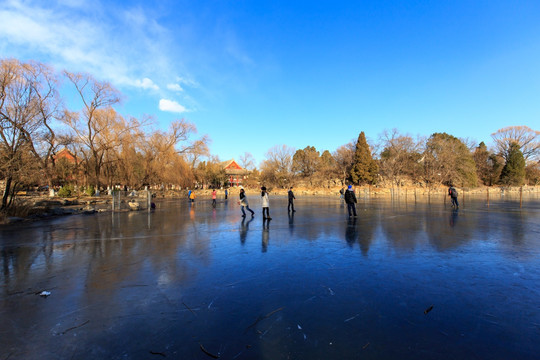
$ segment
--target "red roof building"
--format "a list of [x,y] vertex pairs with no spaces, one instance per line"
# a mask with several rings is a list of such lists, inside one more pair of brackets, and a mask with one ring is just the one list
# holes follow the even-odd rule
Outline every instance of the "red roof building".
[[243,168],[233,159],[221,163],[221,165],[228,177],[228,181],[231,186],[238,186],[242,185],[243,181],[247,176],[249,172]]
[[53,156],[54,161],[58,161],[60,159],[65,159],[70,163],[76,164],[78,161],[77,162],[77,157],[70,151],[66,148],[64,148],[55,154]]

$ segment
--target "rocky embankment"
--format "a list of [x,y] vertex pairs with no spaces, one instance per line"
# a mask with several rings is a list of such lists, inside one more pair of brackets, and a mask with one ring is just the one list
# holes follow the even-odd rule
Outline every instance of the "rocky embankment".
[[111,197],[95,198],[86,197],[76,198],[52,198],[44,196],[40,196],[32,195],[18,198],[13,210],[12,214],[8,214],[0,218],[0,223],[7,224],[23,221],[41,219],[50,217],[81,214],[93,214],[97,212],[105,211],[106,207],[110,209]]

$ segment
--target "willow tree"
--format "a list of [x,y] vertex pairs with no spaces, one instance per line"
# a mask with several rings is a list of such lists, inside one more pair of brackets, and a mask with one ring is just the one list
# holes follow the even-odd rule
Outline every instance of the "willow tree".
[[120,103],[120,93],[110,83],[98,81],[88,74],[65,72],[65,75],[74,86],[79,97],[82,103],[82,109],[78,112],[66,112],[63,120],[68,127],[74,132],[74,137],[80,146],[81,153],[84,154],[87,173],[92,175],[91,181],[99,185],[104,156],[108,146],[106,141],[115,135],[121,136],[124,131],[117,132],[122,123],[126,122],[113,110],[113,105]]
[[374,184],[376,181],[378,173],[378,166],[372,155],[371,150],[367,142],[364,132],[362,131],[359,135],[356,145],[352,168],[350,174],[351,179],[354,184]]
[[[150,184],[176,184],[183,185],[192,181],[194,175],[190,172],[182,172],[183,176],[179,176],[178,169],[187,169],[188,162],[186,158],[186,154],[208,154],[208,149],[207,147],[208,139],[206,135],[196,139],[192,138],[197,132],[196,125],[182,119],[173,121],[169,126],[167,131],[156,130],[139,137],[141,151],[144,161],[144,165],[145,177],[144,182]],[[174,176],[178,176],[175,181]]]

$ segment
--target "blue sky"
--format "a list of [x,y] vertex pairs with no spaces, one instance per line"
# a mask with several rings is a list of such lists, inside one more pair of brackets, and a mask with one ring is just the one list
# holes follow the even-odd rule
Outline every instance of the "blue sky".
[[78,0],[42,1],[0,0],[0,57],[42,61],[62,70],[89,72],[98,79],[109,81],[124,94],[124,100],[118,111],[127,116],[153,115],[160,127],[165,128],[173,119],[183,118],[195,124],[200,135],[209,134],[211,153],[225,160],[250,152],[259,163],[271,147],[282,144],[299,149],[309,145],[331,151],[355,138],[361,130],[374,142],[385,129],[396,128],[405,134],[429,136],[432,132],[446,132],[455,136],[491,143],[490,134],[505,126],[526,125],[537,131],[540,126],[540,1],[170,1],[88,1]]

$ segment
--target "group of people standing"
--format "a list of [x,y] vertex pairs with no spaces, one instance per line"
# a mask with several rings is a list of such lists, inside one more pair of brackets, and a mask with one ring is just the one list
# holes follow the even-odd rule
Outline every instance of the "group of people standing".
[[[342,187],[340,191],[340,197],[344,200],[347,205],[347,207],[349,218],[357,217],[356,207],[357,199],[352,185],[349,185],[345,191]],[[262,210],[263,220],[271,220],[269,212],[269,198],[267,188],[263,186],[261,190]],[[239,204],[241,207],[242,217],[246,217],[246,209],[250,212],[252,217],[254,217],[254,210],[250,209],[247,197],[244,188],[241,186],[239,197]],[[459,205],[458,202],[458,194],[456,190],[453,186],[450,186],[448,190],[448,194],[451,198],[453,207],[457,209]],[[293,192],[293,187],[290,187],[288,191],[288,212],[296,212],[294,205],[294,200],[296,199]],[[217,191],[213,188],[212,195],[212,206],[216,208]],[[190,190],[188,195],[191,202],[194,202],[195,197],[195,193]],[[225,189],[225,200],[228,196],[228,191]]]
[[[212,206],[215,208],[217,204],[217,190],[214,188],[212,191]],[[196,196],[195,192],[191,190],[189,190],[188,193],[188,197],[191,203],[194,203]],[[229,190],[225,189],[225,198],[227,201],[228,197],[228,191]]]
[[[349,218],[357,217],[356,205],[357,199],[352,185],[348,185],[346,191],[342,188],[340,191],[340,198],[344,200],[347,205],[347,207]],[[242,186],[240,190],[238,203],[241,207],[242,217],[246,217],[246,210],[250,212],[253,219],[255,212],[249,207],[249,203],[244,189]],[[261,190],[262,210],[263,220],[271,220],[269,212],[269,198],[267,188],[263,186]],[[451,198],[452,202],[452,206],[455,210],[459,207],[457,190],[451,185],[448,190],[448,194]],[[294,201],[296,198],[293,192],[293,187],[290,187],[288,191],[288,213],[295,212]],[[213,188],[212,195],[212,206],[216,208],[217,191]],[[188,195],[191,202],[194,202],[195,196],[195,192],[189,191]],[[228,196],[228,191],[225,189],[225,200]]]
[[[357,199],[354,191],[351,185],[349,185],[346,191],[340,191],[347,205],[349,217],[357,217],[356,207]],[[267,190],[265,186],[261,187],[262,208],[263,220],[271,220],[269,212],[269,199]],[[239,204],[241,207],[242,217],[246,217],[246,209],[250,212],[252,217],[254,217],[254,211],[249,208],[249,204],[245,192],[244,188],[241,187],[239,197]],[[288,191],[288,212],[292,213],[296,212],[294,205],[294,201],[296,198],[293,191],[293,187],[290,187]]]
[[[342,187],[340,191],[340,197],[346,202],[349,218],[357,216],[356,207],[357,199],[352,185],[348,185],[348,187],[345,191]],[[269,198],[267,188],[263,186],[261,190],[262,210],[263,220],[271,220],[269,212]],[[247,197],[244,188],[241,186],[239,196],[239,204],[241,207],[242,217],[246,217],[245,209],[250,212],[252,217],[254,217],[254,210],[250,209]],[[293,192],[293,187],[290,187],[288,191],[288,212],[296,212],[294,205],[294,200],[296,199]],[[458,195],[456,189],[451,185],[448,190],[448,194],[451,198],[453,207],[457,209],[459,205],[457,200]],[[212,195],[212,206],[216,208],[217,191],[213,188]],[[194,202],[195,198],[195,193],[190,190],[188,194],[191,202]],[[228,196],[228,191],[225,189],[225,200]]]
[[[269,199],[267,189],[263,186],[261,190],[262,208],[263,220],[271,220],[269,212]],[[254,211],[249,208],[248,200],[247,199],[244,188],[241,187],[239,197],[240,198],[239,203],[241,206],[242,213],[242,217],[246,217],[245,209],[251,212],[252,217],[254,217]],[[294,187],[290,187],[288,191],[288,212],[297,212],[294,208],[294,200],[296,199],[292,190]]]

